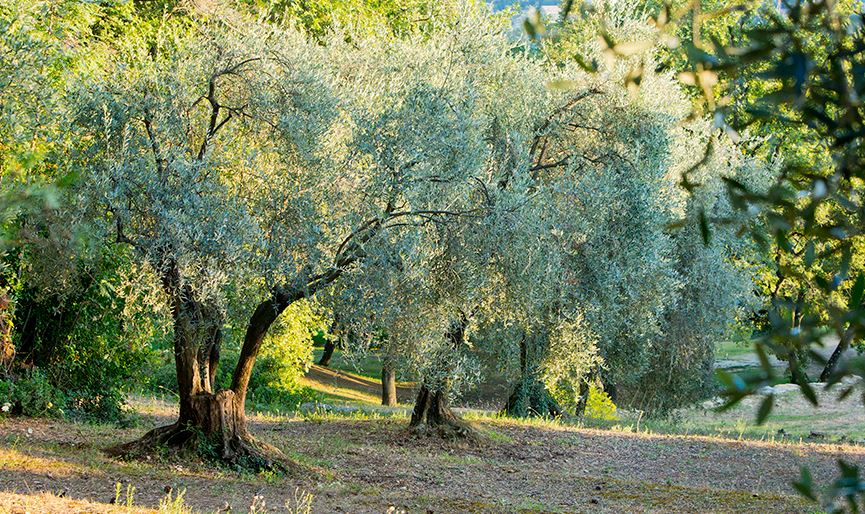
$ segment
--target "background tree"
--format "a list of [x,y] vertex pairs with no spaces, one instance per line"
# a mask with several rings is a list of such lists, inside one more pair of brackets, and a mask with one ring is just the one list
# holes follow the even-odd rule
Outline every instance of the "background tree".
[[[671,47],[686,61],[687,71],[680,74],[681,81],[695,88],[695,114],[712,113],[718,127],[737,136],[745,134],[749,125],[769,127],[772,132],[793,135],[791,155],[816,149],[815,158],[801,160],[794,158],[782,163],[776,178],[768,187],[756,188],[736,180],[727,180],[732,206],[753,216],[756,221],[741,227],[770,254],[777,250],[777,270],[788,282],[817,285],[816,300],[805,304],[803,295],[775,299],[767,311],[769,329],[757,346],[763,369],[762,375],[747,378],[724,375],[729,407],[774,380],[774,371],[766,355],[767,348],[785,356],[822,344],[821,326],[829,325],[842,344],[861,337],[863,322],[862,294],[865,278],[850,275],[854,252],[861,244],[863,211],[861,189],[863,162],[862,144],[863,108],[859,98],[863,91],[863,16],[861,3],[792,0],[761,9],[753,24],[743,24],[739,37],[727,42],[723,38],[701,39],[701,24],[706,18],[698,1],[677,12],[665,6],[650,18]],[[857,468],[841,463],[842,476],[826,491],[825,504],[829,509],[840,495],[854,510],[862,488],[845,486],[860,481]],[[854,359],[829,374],[827,387],[837,386],[845,376],[863,376],[862,360]],[[758,69],[745,94],[735,96],[738,102],[725,95],[724,81],[747,79],[754,68]],[[815,501],[818,497],[810,474],[805,471],[796,489]],[[691,39],[679,47],[673,37],[682,21],[692,21]],[[774,399],[771,394],[764,399],[758,415],[760,422],[771,412]],[[818,402],[811,385],[806,380],[798,380],[802,393],[813,403]],[[761,2],[745,2],[720,13],[759,7]],[[685,172],[681,184],[691,192],[699,186]],[[704,211],[698,215],[705,237],[710,232]],[[605,39],[613,54],[625,53],[612,39]],[[830,298],[846,288],[846,302],[831,302]],[[842,389],[842,399],[852,393],[858,386],[847,383]],[[810,352],[818,362],[826,360],[820,353]],[[572,3],[567,3],[564,15],[570,14]],[[708,145],[703,155],[710,155],[712,147]],[[818,314],[825,307],[825,317]]]
[[[555,195],[540,200],[539,205],[556,205],[561,217],[550,224],[562,235],[559,246],[545,251],[563,253],[566,288],[564,304],[580,305],[580,316],[590,328],[589,339],[597,339],[603,363],[599,370],[601,382],[621,401],[659,414],[709,393],[714,344],[728,332],[739,308],[746,304],[750,285],[748,274],[735,266],[753,250],[737,241],[729,228],[706,248],[690,244],[687,236],[671,228],[686,214],[700,208],[719,218],[729,218],[732,210],[721,194],[724,176],[751,182],[765,181],[765,172],[737,154],[729,141],[716,138],[704,122],[686,121],[690,113],[688,98],[668,74],[653,72],[652,49],[638,43],[652,31],[628,8],[599,13],[573,23],[573,36],[565,35],[545,50],[555,61],[563,47],[584,56],[559,84],[586,98],[555,113],[550,132],[539,140],[538,164]],[[605,44],[583,36],[602,25],[610,37],[631,48],[628,61],[607,60]],[[707,192],[698,199],[677,187],[683,173],[696,167]],[[701,149],[711,139],[719,150],[711,159],[698,161]],[[640,61],[639,88],[634,87],[633,65]],[[586,74],[578,69],[590,61],[599,67]],[[569,390],[588,390],[575,382]],[[656,388],[643,387],[657,378]]]

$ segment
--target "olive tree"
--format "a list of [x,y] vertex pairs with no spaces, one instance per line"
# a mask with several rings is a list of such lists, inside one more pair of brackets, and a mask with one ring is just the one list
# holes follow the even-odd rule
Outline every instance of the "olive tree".
[[[257,445],[246,429],[243,400],[252,365],[240,369],[230,390],[214,391],[222,333],[224,287],[231,283],[256,285],[268,263],[267,257],[282,248],[256,217],[261,202],[269,201],[274,209],[313,213],[302,177],[317,177],[314,172],[301,175],[297,170],[318,170],[317,143],[327,132],[336,112],[329,81],[313,63],[323,63],[323,54],[298,33],[249,24],[240,33],[229,23],[203,21],[203,13],[152,24],[137,24],[122,37],[94,50],[93,65],[82,72],[78,85],[68,93],[77,113],[81,162],[87,171],[80,184],[82,206],[96,219],[103,215],[114,242],[132,247],[138,257],[156,273],[171,308],[176,366],[180,400],[179,420],[173,425],[153,430],[140,442],[118,448],[118,452],[136,450],[155,444],[183,445],[200,431],[217,442],[221,458],[240,463],[262,464]],[[297,226],[301,238],[314,230],[314,222]],[[295,263],[287,260],[273,271],[278,277]],[[281,182],[264,183],[266,175],[281,177]],[[258,198],[248,196],[257,187],[265,187]]]
[[[158,445],[184,446],[202,433],[214,442],[221,459],[260,468],[275,465],[265,454],[274,451],[253,440],[245,425],[244,402],[253,365],[270,328],[286,308],[325,289],[349,271],[360,275],[366,262],[375,262],[389,241],[400,241],[399,252],[425,255],[434,243],[427,230],[450,219],[470,216],[479,206],[478,179],[483,179],[497,141],[514,136],[508,127],[495,134],[500,119],[493,116],[498,89],[508,82],[498,74],[503,67],[517,76],[523,59],[513,55],[500,22],[490,18],[484,7],[465,4],[455,19],[442,19],[429,35],[413,40],[371,36],[362,45],[338,33],[325,45],[312,44],[299,32],[254,23],[229,10],[218,17],[196,12],[145,26],[105,48],[69,94],[78,114],[79,155],[87,172],[80,186],[81,204],[95,218],[103,217],[113,241],[130,246],[159,278],[171,308],[181,411],[177,423],[153,430],[141,440],[114,449],[118,453],[134,452]],[[213,380],[218,363],[226,289],[249,299],[250,307],[240,353],[229,389],[217,391]],[[524,83],[541,92],[544,84]]]
[[[469,355],[476,324],[489,316],[487,311],[508,309],[504,303],[494,306],[501,282],[490,263],[509,249],[504,229],[518,217],[517,212],[530,193],[527,183],[530,173],[529,149],[535,132],[557,96],[546,86],[551,76],[543,64],[519,49],[507,36],[508,26],[482,12],[468,13],[453,28],[428,37],[423,43],[395,42],[414,62],[399,71],[413,83],[436,83],[436,95],[450,106],[471,105],[465,112],[462,138],[453,149],[461,168],[441,167],[422,177],[431,183],[454,182],[462,185],[463,196],[445,199],[447,214],[400,222],[416,229],[395,231],[366,244],[368,255],[331,299],[340,305],[341,321],[354,326],[358,344],[382,343],[386,353],[400,357],[419,378],[420,385],[410,424],[416,431],[468,436],[472,430],[455,416],[450,407],[451,399],[478,375]],[[380,158],[403,154],[416,135],[381,139]],[[447,132],[432,129],[428,118],[417,129],[431,132],[423,145],[428,153]],[[397,79],[378,86],[386,96],[395,96],[386,89]],[[507,183],[519,184],[512,194]],[[392,61],[390,52],[380,57]],[[365,50],[375,45],[364,42]]]
[[[570,94],[559,108],[551,112],[532,146],[535,206],[523,210],[523,215],[540,219],[531,232],[554,237],[536,236],[528,245],[514,250],[534,262],[533,271],[513,266],[534,291],[547,289],[558,293],[515,310],[537,324],[533,337],[520,337],[522,376],[506,407],[510,412],[555,414],[556,407],[542,385],[541,378],[567,398],[588,393],[587,381],[596,376],[613,396],[622,389],[624,402],[657,412],[695,399],[708,390],[714,342],[724,336],[749,295],[749,275],[735,265],[750,249],[733,238],[730,227],[720,231],[710,247],[704,247],[699,237],[692,245],[691,233],[673,229],[681,219],[699,208],[718,219],[729,219],[731,208],[722,186],[725,179],[755,181],[764,170],[742,157],[731,141],[717,135],[708,121],[689,120],[690,104],[681,87],[668,74],[653,72],[651,49],[634,43],[631,62],[603,59],[609,50],[590,39],[576,49],[599,67],[590,73],[571,63],[558,83]],[[630,14],[615,12],[603,24],[617,36],[639,39],[651,30]],[[702,195],[694,197],[678,186],[685,171],[695,174],[707,184]],[[700,161],[701,150],[709,140],[715,141],[716,154]],[[633,87],[633,61],[641,58],[640,88]],[[570,351],[550,351],[552,337],[559,337],[557,345]],[[543,278],[536,271],[546,267],[556,271]],[[585,399],[571,403],[579,410]],[[657,387],[643,387],[656,379]],[[561,337],[575,338],[567,345]],[[572,350],[577,341],[582,352]]]

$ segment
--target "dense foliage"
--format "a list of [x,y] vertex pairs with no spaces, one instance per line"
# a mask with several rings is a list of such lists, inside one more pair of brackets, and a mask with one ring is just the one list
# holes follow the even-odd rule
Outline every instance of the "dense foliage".
[[[840,387],[842,399],[859,389],[864,368],[861,357],[839,361],[841,354],[863,336],[865,276],[861,273],[863,212],[863,111],[865,39],[863,35],[863,7],[860,1],[792,0],[777,2],[716,2],[708,7],[699,2],[650,6],[651,21],[662,30],[654,40],[665,44],[670,64],[680,71],[679,77],[695,94],[694,115],[712,114],[717,127],[742,140],[751,153],[771,157],[779,166],[774,182],[761,187],[735,180],[726,181],[733,207],[751,217],[740,229],[764,249],[763,272],[758,291],[766,301],[761,316],[765,334],[756,345],[764,372],[748,377],[724,376],[729,407],[775,379],[775,372],[766,356],[770,351],[787,360],[792,380],[798,383],[805,397],[817,404],[814,388],[803,371],[805,357],[826,364],[821,376],[826,388]],[[857,467],[841,462],[842,475],[827,489],[823,504],[832,512],[843,508],[835,501],[839,496],[853,512],[858,510],[863,488]],[[824,345],[824,326],[837,336],[837,346],[829,359],[812,349]],[[811,474],[804,470],[796,489],[813,500],[818,500]],[[621,45],[601,26],[599,30],[613,56],[627,54],[627,45]],[[711,237],[710,217],[703,210],[696,213],[704,239]],[[772,411],[774,397],[770,393],[764,399],[757,418],[763,421]],[[686,175],[681,184],[690,191],[697,191],[701,185]],[[710,156],[715,148],[708,144],[703,154]]]

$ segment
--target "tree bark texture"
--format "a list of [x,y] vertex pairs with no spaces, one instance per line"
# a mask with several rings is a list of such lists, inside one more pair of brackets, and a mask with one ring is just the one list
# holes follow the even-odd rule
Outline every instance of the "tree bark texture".
[[471,438],[475,437],[475,430],[467,423],[459,418],[450,407],[447,391],[433,391],[425,385],[421,385],[412,413],[410,424],[411,431],[424,435],[437,435],[446,439]]
[[396,379],[395,367],[391,359],[385,357],[382,367],[381,381],[382,385],[382,405],[387,406],[396,406],[398,402],[397,398]]

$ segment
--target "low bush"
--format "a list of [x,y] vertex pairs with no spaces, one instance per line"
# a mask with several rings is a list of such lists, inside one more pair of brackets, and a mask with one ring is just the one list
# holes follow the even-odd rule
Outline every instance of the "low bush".
[[619,419],[617,415],[617,407],[608,394],[596,385],[591,384],[585,410],[584,417],[592,419],[597,419],[607,421],[615,421]]
[[61,390],[52,385],[46,373],[38,369],[33,369],[16,376],[9,376],[0,380],[0,410],[5,415],[22,415],[34,417],[59,417],[64,415],[67,399]]

